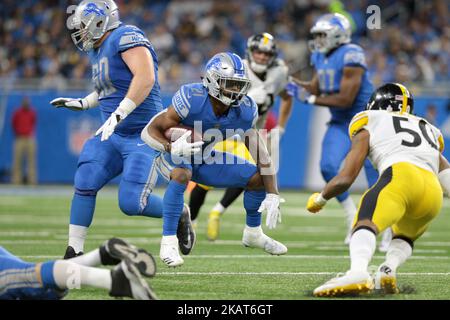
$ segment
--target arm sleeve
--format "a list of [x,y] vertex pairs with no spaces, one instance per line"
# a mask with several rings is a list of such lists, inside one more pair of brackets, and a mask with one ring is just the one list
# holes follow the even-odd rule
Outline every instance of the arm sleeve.
[[367,113],[365,112],[359,112],[361,113],[356,114],[351,121],[349,127],[349,134],[351,140],[359,131],[360,131],[365,128],[368,124],[369,118]]

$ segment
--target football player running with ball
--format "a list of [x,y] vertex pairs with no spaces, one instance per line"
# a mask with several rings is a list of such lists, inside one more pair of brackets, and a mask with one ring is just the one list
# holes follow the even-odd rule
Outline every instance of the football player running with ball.
[[[358,113],[352,120],[349,126],[349,134],[352,140],[351,150],[346,156],[343,170],[324,187],[321,193],[315,193],[308,199],[307,210],[314,213],[320,211],[330,199],[346,191],[353,183],[368,157],[380,173],[380,177],[375,185],[363,194],[353,225],[351,241],[349,246],[351,263],[350,269],[342,276],[334,278],[314,290],[315,296],[330,296],[370,292],[373,288],[382,289],[386,293],[397,293],[396,269],[411,256],[414,243],[427,229],[430,223],[441,211],[443,199],[443,189],[447,195],[450,190],[450,166],[447,161],[441,154],[444,148],[443,136],[439,130],[422,118],[412,115],[414,108],[413,97],[403,85],[395,83],[387,83],[374,92],[367,105],[366,111]],[[376,235],[391,227],[393,232],[393,237],[388,248],[385,261],[380,265],[374,279],[367,270],[376,246]]]
[[[177,91],[172,100],[172,105],[154,117],[143,131],[141,137],[150,146],[161,153],[156,162],[160,172],[169,182],[163,201],[163,235],[161,243],[160,258],[167,266],[174,267],[184,263],[178,251],[176,230],[178,220],[183,210],[183,197],[189,181],[215,187],[237,187],[245,189],[243,202],[246,213],[246,224],[243,234],[242,242],[245,246],[260,248],[269,254],[280,255],[287,253],[287,247],[263,233],[261,226],[261,212],[267,209],[266,224],[269,228],[275,228],[281,217],[279,205],[282,200],[278,194],[276,173],[265,144],[255,127],[258,119],[258,106],[247,94],[250,87],[250,82],[245,65],[241,58],[235,54],[227,52],[216,54],[207,62],[202,83],[195,83],[184,85]],[[222,152],[212,149],[217,142],[230,138],[236,134],[240,134],[257,165],[227,152]],[[188,138],[193,135],[191,130],[173,142],[166,137],[166,131],[180,124],[192,128],[197,128],[196,133],[203,135],[203,141],[189,142]]]
[[[254,34],[247,40],[246,57],[243,61],[248,71],[248,74],[251,84],[248,94],[257,104],[259,118],[256,124],[256,129],[263,129],[265,125],[269,110],[273,107],[276,97],[279,96],[281,100],[278,124],[271,132],[279,132],[279,139],[284,132],[291,113],[292,103],[292,97],[286,93],[285,87],[288,81],[288,68],[284,61],[278,57],[278,49],[272,35],[268,33]],[[234,187],[236,188],[227,188],[222,198],[211,210],[208,217],[207,235],[208,239],[212,241],[217,239],[219,234],[221,216],[225,211],[243,192],[244,188]],[[209,187],[197,184],[191,192],[189,203],[193,220],[197,218],[200,209],[204,202]],[[237,155],[241,155],[250,160],[249,154],[242,143],[228,139],[221,144],[216,145],[216,150],[230,151]]]
[[[156,54],[150,42],[139,28],[121,23],[117,5],[111,0],[96,1],[84,0],[77,7],[70,23],[73,28],[72,39],[77,48],[88,53],[92,66],[92,77],[96,90],[83,99],[57,98],[50,103],[57,107],[62,107],[74,110],[84,110],[99,106],[104,123],[94,136],[86,142],[80,155],[74,183],[75,190],[71,207],[68,246],[64,258],[72,258],[83,253],[85,239],[94,214],[97,192],[112,179],[122,173],[118,194],[120,208],[126,215],[135,216],[162,217],[162,199],[152,193],[157,177],[154,161],[156,152],[145,144],[140,138],[141,131],[152,117],[163,109],[158,80],[158,62]],[[184,219],[180,219],[180,230],[192,229],[187,206],[183,213]],[[196,236],[192,231],[189,236]],[[185,248],[187,253],[192,248]]]
[[[312,80],[307,82],[294,80],[287,85],[288,92],[301,101],[314,105],[328,107],[331,113],[331,120],[328,124],[328,128],[322,142],[322,148],[320,166],[321,173],[326,183],[336,176],[343,160],[350,149],[351,143],[347,133],[347,129],[350,121],[355,114],[363,110],[373,90],[372,84],[369,78],[364,53],[361,47],[351,43],[351,25],[346,17],[338,13],[322,15],[313,26],[310,32],[313,37],[310,46],[312,51],[311,62],[315,70]],[[336,198],[346,212],[348,231],[344,243],[349,244],[351,225],[356,212],[356,207],[348,192],[344,192]],[[378,174],[368,160],[364,164],[367,180],[370,188],[376,181]],[[391,235],[387,235],[388,242]]]

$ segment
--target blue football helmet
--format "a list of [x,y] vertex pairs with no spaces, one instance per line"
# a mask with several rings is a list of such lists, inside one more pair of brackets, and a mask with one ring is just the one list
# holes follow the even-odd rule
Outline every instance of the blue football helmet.
[[75,30],[71,35],[73,41],[77,48],[83,51],[88,51],[92,49],[96,41],[100,39],[107,31],[117,28],[120,24],[118,7],[113,0],[83,0],[77,7],[71,22],[70,23],[70,27]]
[[203,84],[208,90],[209,95],[226,105],[235,105],[247,94],[250,87],[250,82],[245,65],[240,57],[233,53],[228,52],[224,53],[219,53],[215,55],[207,62],[203,78]]
[[349,43],[351,40],[351,25],[348,19],[344,15],[337,13],[327,14],[320,17],[313,26],[310,31],[313,37],[313,40],[309,41],[309,46],[312,51],[318,51],[324,53],[326,53],[342,44]]

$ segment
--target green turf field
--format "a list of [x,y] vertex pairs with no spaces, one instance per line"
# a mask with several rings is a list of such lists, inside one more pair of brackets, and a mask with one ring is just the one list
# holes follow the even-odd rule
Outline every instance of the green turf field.
[[[206,239],[207,210],[221,197],[221,191],[211,191],[207,197],[207,203],[200,215],[197,229],[198,241],[193,253],[185,258],[185,264],[175,269],[166,268],[158,259],[162,221],[157,219],[124,216],[118,209],[116,191],[113,187],[99,192],[94,220],[84,249],[92,249],[111,236],[121,237],[153,253],[158,263],[157,276],[149,281],[160,299],[311,299],[311,291],[337,273],[346,271],[349,264],[347,247],[343,243],[345,233],[344,214],[335,201],[330,201],[326,209],[317,215],[310,215],[304,208],[308,194],[299,192],[282,192],[287,202],[282,206],[283,221],[274,232],[266,230],[267,234],[286,244],[289,250],[286,256],[278,257],[265,254],[262,250],[245,248],[240,243],[245,220],[241,198],[228,210],[222,220],[220,240],[212,243]],[[71,187],[24,189],[12,189],[3,185],[0,189],[0,244],[23,259],[30,261],[42,261],[62,257],[66,247],[71,195]],[[450,200],[446,199],[442,213],[432,224],[428,232],[416,242],[414,255],[399,271],[399,284],[407,292],[394,296],[371,296],[366,298],[401,299],[450,299]],[[107,293],[96,289],[72,290],[66,299],[110,299]],[[382,255],[377,253],[372,265],[382,262]],[[356,202],[360,196],[354,196]],[[156,190],[159,195],[163,190]]]

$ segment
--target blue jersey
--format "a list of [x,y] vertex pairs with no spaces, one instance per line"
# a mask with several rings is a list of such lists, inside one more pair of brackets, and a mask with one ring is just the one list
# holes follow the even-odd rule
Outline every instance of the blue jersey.
[[[240,129],[244,132],[254,126],[258,118],[258,108],[254,100],[247,96],[240,101],[239,105],[230,107],[228,113],[219,117],[214,113],[207,90],[201,83],[193,83],[182,86],[175,94],[172,100],[172,104],[175,110],[181,119],[182,124],[189,127],[194,127],[194,122],[201,121],[202,125],[202,134],[209,129],[218,129],[225,139],[233,136],[232,130],[236,130]],[[204,137],[206,144],[211,141]],[[216,139],[214,142],[218,142]]]
[[353,44],[343,44],[328,55],[318,52],[314,52],[311,56],[311,62],[315,69],[318,75],[320,92],[324,94],[332,94],[340,91],[340,85],[343,74],[344,67],[361,67],[365,69],[362,79],[360,87],[352,106],[349,108],[343,109],[330,107],[330,111],[332,116],[332,121],[339,122],[349,123],[355,114],[365,109],[367,103],[373,91],[373,87],[368,75],[367,67],[363,50],[360,46]]
[[143,102],[116,127],[115,132],[119,134],[126,135],[140,133],[152,117],[163,109],[158,80],[158,65],[157,56],[151,44],[144,34],[139,28],[129,25],[122,25],[113,30],[100,47],[89,52],[89,57],[92,64],[92,78],[95,85],[95,89],[99,94],[99,106],[102,114],[103,122],[114,112],[128,91],[133,75],[121,57],[121,53],[129,49],[139,46],[145,46],[150,52],[153,59],[155,79],[155,83],[150,93]]

